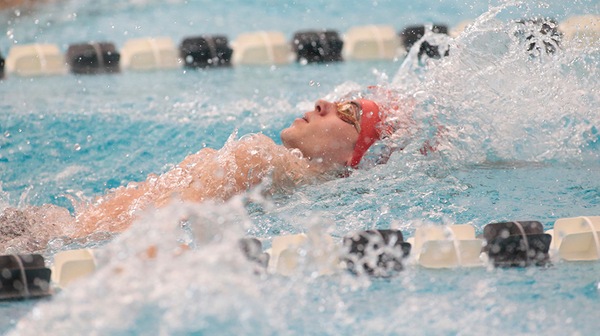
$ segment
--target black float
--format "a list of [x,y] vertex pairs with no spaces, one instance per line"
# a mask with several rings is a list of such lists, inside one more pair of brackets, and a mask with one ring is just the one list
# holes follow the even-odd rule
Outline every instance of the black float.
[[[422,25],[416,26],[410,26],[405,28],[401,31],[399,35],[403,45],[407,51],[411,49],[414,44],[422,38],[425,34],[426,26]],[[425,41],[421,44],[418,55],[419,59],[424,55],[429,57],[438,59],[442,57],[439,51],[439,47],[435,45],[431,45],[428,41]],[[444,25],[437,24],[432,26],[432,32],[438,34],[443,34],[448,35],[448,27]],[[447,49],[443,56],[448,56],[449,53]]]
[[249,260],[255,262],[261,266],[265,268],[267,267],[269,260],[269,254],[263,252],[263,248],[262,244],[258,239],[254,238],[244,238],[239,240],[239,245],[245,257]]
[[113,43],[105,42],[93,42],[91,43],[74,44],[69,46],[66,55],[67,62],[70,66],[72,72],[76,74],[119,73],[119,66],[120,56]]
[[514,222],[504,222],[487,224],[484,228],[483,236],[486,241],[486,245],[483,250],[488,253],[490,261],[497,267],[522,267],[534,265],[539,266],[545,265],[549,260],[549,256],[548,252],[552,237],[550,235],[543,232],[543,225],[537,221],[516,221]]
[[366,273],[370,275],[384,277],[390,276],[395,272],[401,271],[403,268],[402,260],[409,255],[411,249],[411,245],[403,240],[402,231],[386,229],[388,230],[370,230],[359,232],[349,236],[344,237],[343,241],[344,253],[342,259],[346,264],[347,269],[356,274]]
[[184,61],[184,66],[192,68],[200,68],[215,67],[230,66],[233,50],[229,45],[227,37],[222,35],[216,35],[214,36],[202,36],[185,38],[180,45],[180,56]]
[[308,31],[300,31],[295,33],[292,42],[292,47],[296,55],[297,62],[316,63],[333,62],[342,61],[342,54],[343,42],[337,31],[329,30],[312,30]]
[[515,34],[517,37],[523,40],[527,47],[527,51],[533,56],[539,56],[544,52],[547,54],[553,54],[560,48],[560,44],[562,40],[562,35],[558,28],[558,24],[554,19],[548,18],[535,18],[531,19],[524,19],[516,21],[517,27]]
[[31,254],[27,255],[4,255],[0,256],[0,300],[15,300],[42,297],[50,295],[50,285],[51,270],[45,267],[43,257],[38,254]]
[[5,64],[5,60],[2,56],[2,54],[0,54],[0,79],[3,79],[5,71],[4,72]]

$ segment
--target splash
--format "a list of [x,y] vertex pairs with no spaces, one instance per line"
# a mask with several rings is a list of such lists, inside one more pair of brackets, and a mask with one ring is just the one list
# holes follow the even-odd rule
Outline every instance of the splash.
[[[99,333],[123,332],[144,333],[151,331],[161,334],[229,331],[267,333],[278,330],[285,332],[289,326],[283,319],[272,318],[284,312],[301,319],[300,312],[288,311],[293,300],[300,299],[293,304],[313,305],[302,297],[316,281],[313,272],[320,266],[308,267],[295,279],[266,278],[264,272],[242,255],[238,242],[251,223],[246,213],[243,197],[236,197],[223,205],[210,202],[184,204],[150,212],[107,246],[98,252],[98,269],[94,276],[75,283],[50,302],[40,304],[31,317],[20,322],[13,333],[21,335],[33,335],[49,330],[59,333],[73,333],[86,325]],[[186,219],[182,227],[179,217]]]
[[[547,28],[541,28],[541,21],[514,20],[502,21],[497,18],[515,8],[508,4],[491,10],[474,21],[458,38],[444,41],[444,37],[429,35],[422,41],[440,45],[449,50],[449,56],[439,60],[431,59],[422,60],[417,57],[418,45],[412,49],[394,79],[393,85],[410,93],[418,102],[414,115],[421,127],[421,141],[434,137],[438,143],[439,154],[449,163],[470,164],[488,161],[580,162],[598,159],[598,124],[600,120],[596,112],[600,97],[600,84],[598,80],[598,46],[591,45],[586,49],[575,48],[569,42],[559,43],[559,36],[539,33],[540,29],[555,29],[556,24],[547,20]],[[435,129],[443,126],[442,135]]]

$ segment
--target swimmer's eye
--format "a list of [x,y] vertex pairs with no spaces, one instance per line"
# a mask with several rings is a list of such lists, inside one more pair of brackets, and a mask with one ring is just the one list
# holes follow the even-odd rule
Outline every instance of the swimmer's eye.
[[360,105],[357,102],[351,101],[349,102],[345,102],[337,103],[337,109],[338,115],[341,120],[350,124],[356,129],[359,134],[361,130],[360,123],[360,119],[362,115],[362,110]]

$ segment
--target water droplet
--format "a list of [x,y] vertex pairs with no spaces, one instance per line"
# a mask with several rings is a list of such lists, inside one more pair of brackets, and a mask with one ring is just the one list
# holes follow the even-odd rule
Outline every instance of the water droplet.
[[74,146],[74,150],[76,151],[80,151],[81,149],[81,148],[80,144],[76,143]]

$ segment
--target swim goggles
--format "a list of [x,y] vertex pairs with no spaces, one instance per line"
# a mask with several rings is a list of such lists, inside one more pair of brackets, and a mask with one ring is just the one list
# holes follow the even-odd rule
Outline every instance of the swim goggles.
[[341,120],[354,126],[354,127],[360,135],[361,129],[360,121],[362,114],[362,109],[359,103],[352,101],[343,102],[337,103],[337,111],[338,115]]

